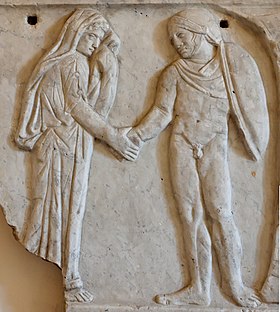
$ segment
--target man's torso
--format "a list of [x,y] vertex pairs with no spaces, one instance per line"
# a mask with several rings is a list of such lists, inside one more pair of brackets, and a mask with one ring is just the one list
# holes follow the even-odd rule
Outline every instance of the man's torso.
[[[220,89],[220,97],[214,97],[199,90],[189,84],[177,68],[173,65],[170,65],[175,67],[175,70],[172,69],[173,79],[176,79],[176,89],[177,93],[174,108],[174,120],[173,133],[183,134],[188,141],[192,144],[200,144],[205,145],[210,141],[218,134],[222,134],[227,136],[228,126],[229,104],[226,93],[226,88],[224,84],[221,70],[219,67],[214,71],[217,77],[217,71],[220,71],[218,79],[214,79],[211,88],[215,88],[215,84],[220,84],[216,87]],[[199,80],[195,82],[200,84]],[[202,88],[204,87],[202,80]],[[221,89],[221,82],[223,86]]]

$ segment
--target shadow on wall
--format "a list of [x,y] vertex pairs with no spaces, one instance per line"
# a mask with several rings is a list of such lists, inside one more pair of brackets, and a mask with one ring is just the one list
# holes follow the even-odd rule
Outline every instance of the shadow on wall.
[[61,271],[55,265],[42,260],[38,257],[31,254],[24,249],[14,238],[12,233],[12,229],[8,226],[3,214],[1,206],[0,209],[0,296],[0,312],[64,312],[63,289]]

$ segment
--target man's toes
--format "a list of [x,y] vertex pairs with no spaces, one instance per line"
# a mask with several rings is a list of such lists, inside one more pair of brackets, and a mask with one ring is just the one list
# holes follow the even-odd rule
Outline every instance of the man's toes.
[[261,304],[261,300],[258,296],[257,294],[253,293],[251,293],[249,297],[248,295],[248,301],[255,304],[257,306],[259,306]]
[[88,298],[85,292],[83,292],[80,294],[83,299],[84,302],[88,302]]
[[157,295],[155,298],[155,302],[159,304],[166,305],[170,304],[170,302],[166,297],[165,295]]
[[252,308],[257,308],[261,303],[261,301],[256,299],[252,297],[251,297],[241,300],[241,305],[245,307]]
[[251,297],[249,300],[256,306],[254,307],[259,307],[257,306],[261,305],[261,302],[259,298]]
[[258,299],[254,299],[255,304],[258,306],[260,306],[262,302]]
[[87,291],[85,291],[84,294],[85,298],[86,296],[86,301],[89,302],[93,301],[93,295],[91,294]]
[[248,303],[249,301],[248,307],[253,308],[257,308],[258,306],[257,302],[255,301],[253,301],[249,300]]
[[157,295],[156,295],[154,299],[155,302],[159,304],[163,304],[162,301],[161,297],[163,296]]
[[79,302],[84,302],[84,300],[80,293],[79,293],[75,295],[76,300]]
[[256,294],[253,294],[251,297],[252,299],[256,301],[261,302],[260,296],[259,298]]

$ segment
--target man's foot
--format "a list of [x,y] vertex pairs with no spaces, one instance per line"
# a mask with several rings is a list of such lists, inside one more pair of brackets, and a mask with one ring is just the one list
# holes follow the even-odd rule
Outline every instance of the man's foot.
[[186,287],[176,292],[169,294],[157,295],[154,299],[156,303],[164,305],[187,305],[191,304],[207,306],[210,304],[210,299],[208,294],[202,294],[204,293],[198,291],[191,287]]
[[88,303],[92,302],[94,298],[92,294],[84,289],[82,288],[73,288],[75,289],[65,290],[65,298],[66,302],[75,302]]
[[243,307],[251,308],[255,308],[261,305],[261,301],[259,297],[255,294],[254,290],[244,286],[238,292],[234,293],[231,295],[234,300],[239,305]]

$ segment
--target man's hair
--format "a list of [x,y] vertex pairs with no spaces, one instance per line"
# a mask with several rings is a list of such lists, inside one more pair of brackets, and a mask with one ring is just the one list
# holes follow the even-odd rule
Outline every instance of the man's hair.
[[222,39],[221,33],[218,20],[209,10],[203,9],[191,9],[187,10],[184,10],[176,14],[169,19],[168,24],[168,28],[169,34],[171,31],[171,27],[175,25],[196,34],[200,34],[205,36],[208,42],[214,45],[219,45],[219,43]]

